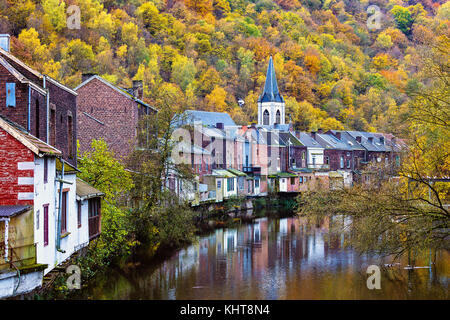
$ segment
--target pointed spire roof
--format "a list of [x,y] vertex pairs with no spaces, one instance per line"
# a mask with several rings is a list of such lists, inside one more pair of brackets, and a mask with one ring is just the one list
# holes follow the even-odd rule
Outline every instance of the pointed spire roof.
[[272,56],[270,56],[269,63],[266,76],[266,80],[264,88],[264,90],[261,96],[259,97],[258,102],[284,102],[283,98],[279,92],[277,82]]

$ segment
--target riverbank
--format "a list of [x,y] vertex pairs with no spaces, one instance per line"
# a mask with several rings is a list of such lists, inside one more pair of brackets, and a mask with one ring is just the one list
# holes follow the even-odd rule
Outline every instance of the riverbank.
[[[286,196],[271,195],[270,197],[246,198],[234,198],[222,203],[212,211],[207,206],[199,207],[195,210],[198,213],[195,224],[197,229],[195,234],[199,237],[205,236],[213,232],[218,229],[235,228],[243,224],[251,223],[256,219],[263,217],[282,218],[295,215],[295,209],[296,201],[294,195]],[[16,297],[13,299],[32,299],[37,300],[78,298],[77,290],[69,290],[66,282],[69,275],[66,272],[67,266],[80,263],[77,260],[85,254],[89,248],[86,248],[78,254],[67,261],[45,277],[44,285],[34,291],[22,296]],[[114,265],[103,270],[96,272],[94,276],[88,277],[81,275],[82,281],[82,288],[89,286],[91,282],[95,280],[95,277],[102,276],[114,269],[118,268],[124,270],[138,267],[143,264],[148,265],[156,265],[192,244],[192,242],[187,242],[175,247],[161,246],[153,253],[149,253],[149,250],[144,246],[135,249],[132,254],[121,261],[118,265]],[[94,246],[95,242],[89,245]]]

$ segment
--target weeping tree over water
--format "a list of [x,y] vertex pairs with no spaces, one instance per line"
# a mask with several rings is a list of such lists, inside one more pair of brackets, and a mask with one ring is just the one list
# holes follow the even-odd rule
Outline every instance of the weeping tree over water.
[[129,165],[132,170],[132,174],[134,186],[132,197],[134,201],[134,209],[131,217],[137,237],[143,244],[150,245],[155,249],[159,246],[168,247],[176,247],[183,243],[191,240],[195,230],[193,222],[193,213],[188,204],[181,199],[177,198],[175,194],[166,187],[169,173],[188,184],[194,180],[190,165],[182,164],[175,164],[172,158],[172,151],[176,142],[172,140],[172,134],[174,130],[173,124],[181,115],[174,110],[181,110],[177,104],[177,98],[170,93],[162,91],[159,95],[155,105],[159,110],[157,114],[144,116],[139,124],[137,132],[136,147],[129,159]]
[[351,223],[345,227],[350,234],[350,244],[361,251],[382,254],[394,254],[398,257],[407,251],[424,248],[450,249],[450,213],[448,207],[450,200],[450,159],[449,155],[450,149],[450,41],[448,37],[442,36],[436,38],[429,46],[419,49],[417,55],[417,67],[420,71],[417,79],[413,79],[408,83],[407,92],[411,99],[409,111],[405,120],[408,128],[406,133],[408,148],[403,155],[401,166],[393,177],[391,168],[376,167],[370,184],[357,185],[350,189],[316,191],[303,194],[300,200],[300,213],[319,217],[336,214],[351,217]]

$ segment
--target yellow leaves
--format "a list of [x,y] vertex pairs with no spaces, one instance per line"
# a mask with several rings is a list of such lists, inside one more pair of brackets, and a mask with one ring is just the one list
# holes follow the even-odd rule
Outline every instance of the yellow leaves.
[[208,111],[227,112],[228,108],[226,101],[227,96],[227,92],[221,87],[216,85],[210,94],[206,95],[206,101],[208,109]]
[[121,46],[117,49],[116,53],[117,55],[117,56],[121,58],[125,58],[127,54],[127,45],[125,44]]
[[372,62],[373,64],[378,70],[391,68],[392,67],[396,67],[398,64],[397,60],[393,58],[389,55],[384,53],[380,53],[372,59]]
[[61,63],[59,62],[60,61],[56,62],[52,59],[44,63],[44,64],[42,72],[43,73],[55,79],[59,80],[60,77],[59,76],[61,67]]
[[138,41],[138,26],[132,22],[127,22],[129,23],[125,23],[122,27],[122,31],[121,36],[122,34],[122,41],[126,44],[132,46],[130,45],[135,45]]
[[60,31],[66,27],[66,9],[64,1],[56,0],[45,0],[41,3],[44,11],[44,15],[49,19],[55,31]]

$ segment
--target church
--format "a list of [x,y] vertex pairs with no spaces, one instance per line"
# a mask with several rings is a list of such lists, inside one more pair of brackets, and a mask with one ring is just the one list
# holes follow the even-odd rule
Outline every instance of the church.
[[270,57],[266,75],[266,79],[263,91],[258,100],[258,125],[270,129],[277,129],[283,131],[288,131],[289,125],[285,123],[285,102],[283,97],[279,91],[272,57]]

